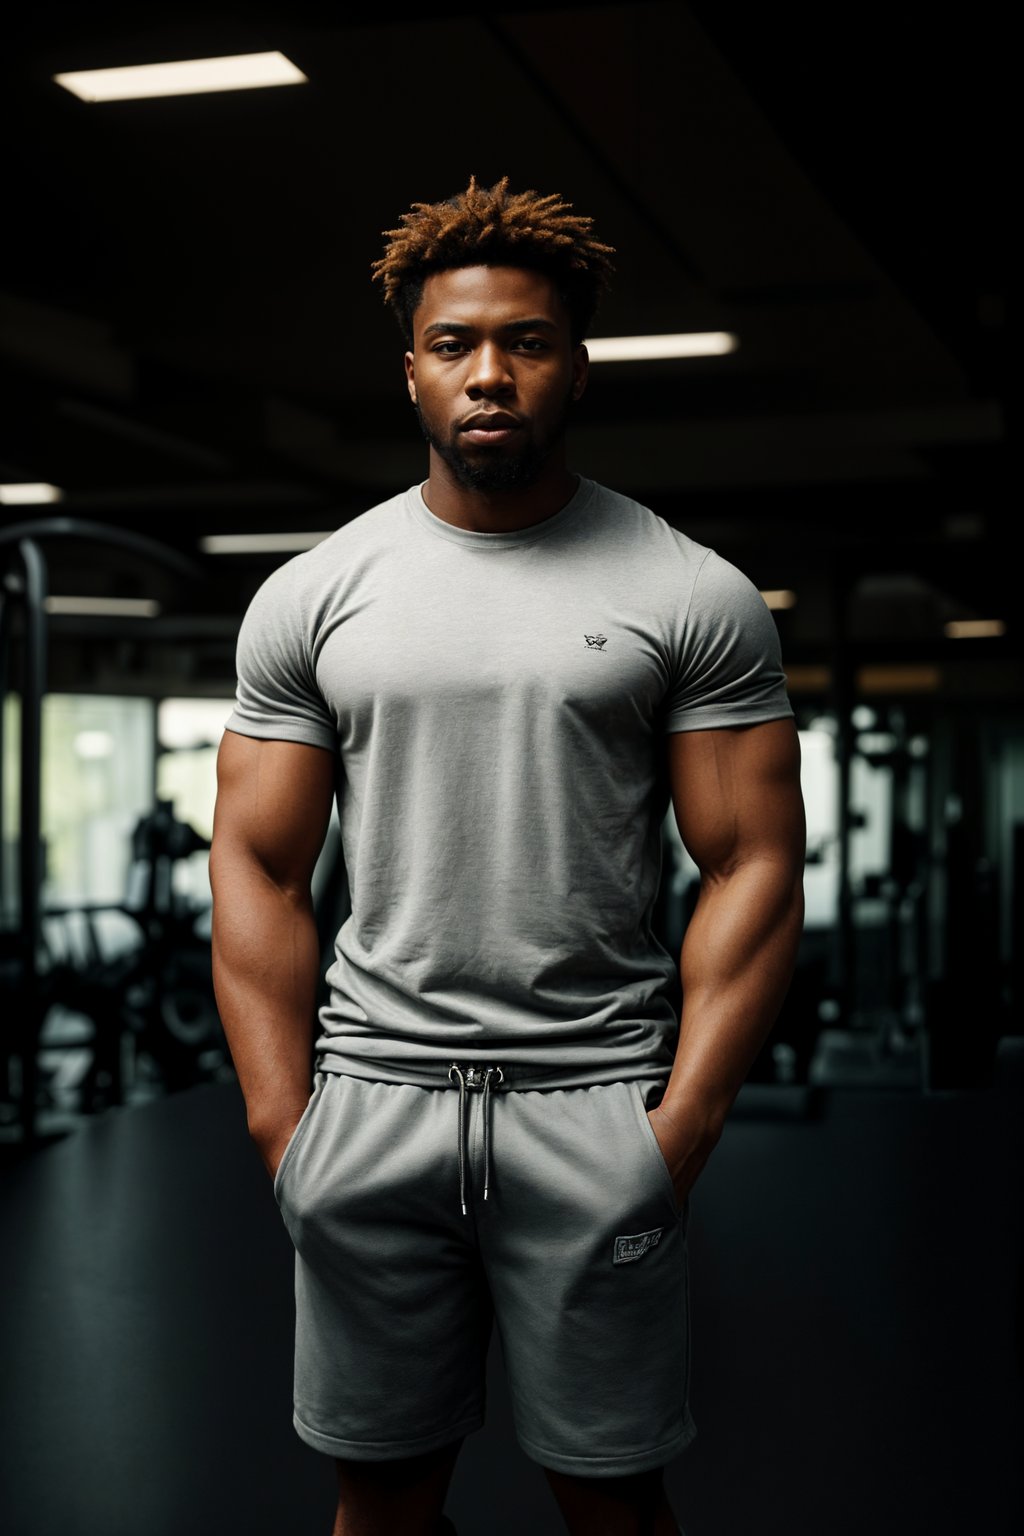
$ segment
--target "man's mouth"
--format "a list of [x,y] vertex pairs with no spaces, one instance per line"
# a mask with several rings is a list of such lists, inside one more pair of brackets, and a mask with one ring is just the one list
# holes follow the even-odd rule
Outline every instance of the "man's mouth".
[[460,428],[460,435],[472,442],[484,445],[497,445],[510,439],[521,427],[521,423],[517,418],[502,412],[479,413],[470,419]]

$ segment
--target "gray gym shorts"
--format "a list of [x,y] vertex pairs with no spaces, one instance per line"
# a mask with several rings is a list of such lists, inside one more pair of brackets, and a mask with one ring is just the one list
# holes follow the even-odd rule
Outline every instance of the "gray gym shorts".
[[518,1441],[525,1455],[547,1468],[583,1476],[618,1476],[662,1466],[691,1443],[697,1432],[688,1404],[691,1353],[687,1237],[689,1200],[679,1208],[671,1177],[646,1112],[663,1097],[665,1079],[563,1089],[509,1091],[495,1072],[463,1063],[435,1088],[319,1071],[311,1098],[278,1166],[273,1188],[296,1251],[294,1427],[301,1440],[331,1456],[380,1461],[418,1455],[465,1436],[484,1425],[488,1344],[496,1316]]

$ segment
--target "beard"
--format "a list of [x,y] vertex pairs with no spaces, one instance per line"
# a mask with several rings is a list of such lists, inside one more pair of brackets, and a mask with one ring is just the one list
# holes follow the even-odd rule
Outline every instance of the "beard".
[[472,462],[464,456],[459,447],[460,432],[452,430],[447,438],[442,437],[425,417],[418,401],[414,402],[414,407],[424,438],[446,464],[459,484],[468,489],[480,492],[498,492],[525,489],[536,483],[552,450],[566,433],[573,403],[571,389],[564,402],[558,418],[543,441],[527,441],[516,453],[508,454],[493,450],[484,450],[485,455]]

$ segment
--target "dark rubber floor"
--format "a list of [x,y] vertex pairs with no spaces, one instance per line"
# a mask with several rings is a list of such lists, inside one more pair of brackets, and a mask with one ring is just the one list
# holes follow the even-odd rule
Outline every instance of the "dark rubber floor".
[[[1011,1536],[1024,1530],[1024,1320],[1022,1316],[1024,1084],[1012,1061],[985,1092],[922,1095],[918,1090],[829,1089],[807,1096],[742,1097],[693,1195],[691,1230],[695,1444],[670,1466],[665,1481],[688,1536]],[[6,1171],[0,1184],[2,1424],[0,1428],[0,1530],[18,1536],[327,1536],[335,1498],[332,1463],[299,1443],[291,1427],[292,1253],[262,1167],[248,1141],[237,1087],[207,1086],[103,1117]],[[564,1529],[541,1471],[514,1442],[496,1331],[489,1363],[488,1425],[464,1444],[447,1507],[461,1536],[555,1536]]]

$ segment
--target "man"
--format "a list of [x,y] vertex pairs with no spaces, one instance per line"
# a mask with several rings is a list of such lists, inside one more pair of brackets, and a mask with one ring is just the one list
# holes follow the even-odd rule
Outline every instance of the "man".
[[[687,1232],[691,1192],[791,979],[802,918],[803,820],[796,735],[771,614],[745,576],[644,507],[567,469],[565,427],[587,383],[586,331],[610,272],[610,251],[560,197],[510,192],[507,179],[404,214],[374,272],[405,331],[407,388],[430,449],[427,481],[372,508],[274,572],[253,598],[239,634],[237,702],[222,743],[212,861],[216,993],[255,1138],[296,1250],[295,1431],[338,1465],[337,1536],[418,1536],[452,1528],[440,1513],[462,1439],[483,1424],[486,1349],[496,1313],[521,1449],[543,1467],[571,1534],[676,1533],[661,1471],[692,1439]],[[309,881],[336,798],[351,900],[313,1040],[319,957]],[[701,892],[677,966],[651,931],[670,796],[682,838],[702,871]]]

